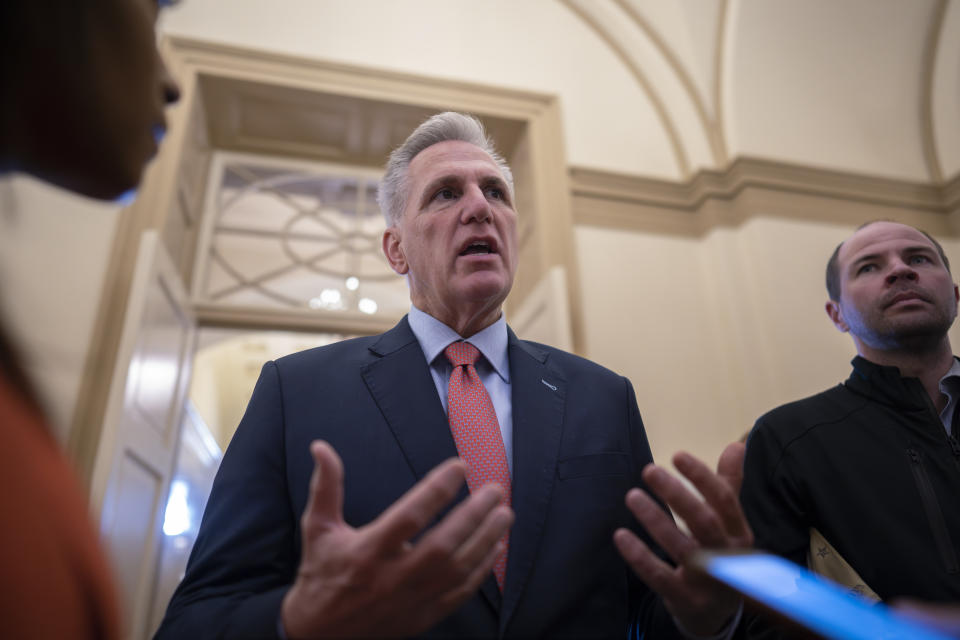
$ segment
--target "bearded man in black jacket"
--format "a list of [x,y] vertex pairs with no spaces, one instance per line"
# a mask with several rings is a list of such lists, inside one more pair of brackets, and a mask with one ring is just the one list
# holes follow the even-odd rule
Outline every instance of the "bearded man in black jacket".
[[828,315],[839,330],[850,334],[858,351],[849,380],[820,394],[777,408],[759,419],[748,440],[742,501],[759,547],[824,571],[854,589],[884,601],[905,596],[936,602],[960,600],[960,500],[956,499],[960,481],[960,418],[960,362],[953,356],[947,332],[957,315],[958,290],[942,247],[926,233],[904,224],[882,221],[865,224],[836,249],[827,266]]

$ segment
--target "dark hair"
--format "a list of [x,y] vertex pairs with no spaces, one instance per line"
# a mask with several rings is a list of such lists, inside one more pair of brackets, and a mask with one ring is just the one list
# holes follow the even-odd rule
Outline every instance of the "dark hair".
[[[43,86],[48,70],[53,67],[64,69],[82,68],[88,61],[91,38],[89,25],[91,16],[101,9],[101,0],[0,0],[0,84],[8,93],[0,103],[0,153],[7,154],[11,127],[16,127],[17,110],[23,107],[19,94],[25,86],[34,89]],[[59,96],[59,88],[49,87],[51,97]],[[8,161],[7,157],[0,157],[0,161]],[[0,166],[0,172],[7,167]],[[30,132],[31,137],[38,132]]]
[[[843,242],[837,245],[827,263],[825,278],[826,286],[830,300],[834,301],[838,301],[840,297],[840,276],[837,263],[839,252],[844,243]],[[934,246],[948,272],[950,272],[950,265],[942,247],[938,241],[925,231],[916,227],[904,225],[913,229],[924,235]],[[860,225],[855,232],[873,224],[880,222],[894,222],[897,224],[904,224],[892,220],[873,220]]]
[[100,0],[86,0],[79,2],[72,0],[3,0],[0,4],[0,52],[3,56],[4,72],[17,71],[17,67],[29,67],[31,61],[23,59],[22,55],[27,48],[32,52],[38,49],[52,49],[62,56],[63,61],[76,64],[78,55],[85,55],[85,48],[89,43],[89,17],[102,8]]

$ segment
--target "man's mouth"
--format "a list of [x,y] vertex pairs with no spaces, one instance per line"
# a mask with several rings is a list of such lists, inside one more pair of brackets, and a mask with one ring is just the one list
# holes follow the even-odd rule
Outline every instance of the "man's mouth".
[[908,301],[919,301],[926,302],[928,299],[919,293],[912,291],[906,291],[897,294],[888,300],[884,307],[890,307],[898,303]]
[[487,255],[496,253],[494,247],[488,241],[471,241],[459,254],[460,256],[479,255]]

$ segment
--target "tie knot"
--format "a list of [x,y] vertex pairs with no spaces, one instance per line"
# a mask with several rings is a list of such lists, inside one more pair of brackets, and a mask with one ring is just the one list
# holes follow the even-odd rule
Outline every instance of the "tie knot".
[[450,343],[443,352],[454,368],[465,365],[474,365],[479,358],[480,352],[474,345],[461,341]]

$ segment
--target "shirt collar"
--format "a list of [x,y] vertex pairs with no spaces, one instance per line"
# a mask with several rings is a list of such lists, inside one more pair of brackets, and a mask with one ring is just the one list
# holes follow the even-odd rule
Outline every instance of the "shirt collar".
[[[939,387],[942,392],[950,396],[954,395],[960,386],[960,362],[957,358],[954,358],[952,366],[944,376],[939,380]],[[948,392],[949,388],[953,393]]]
[[431,365],[450,343],[460,340],[464,340],[477,347],[496,372],[505,382],[509,383],[508,344],[507,326],[504,316],[501,312],[500,318],[492,324],[479,332],[465,339],[454,330],[432,316],[412,305],[408,317],[408,322],[423,351],[427,361]]

